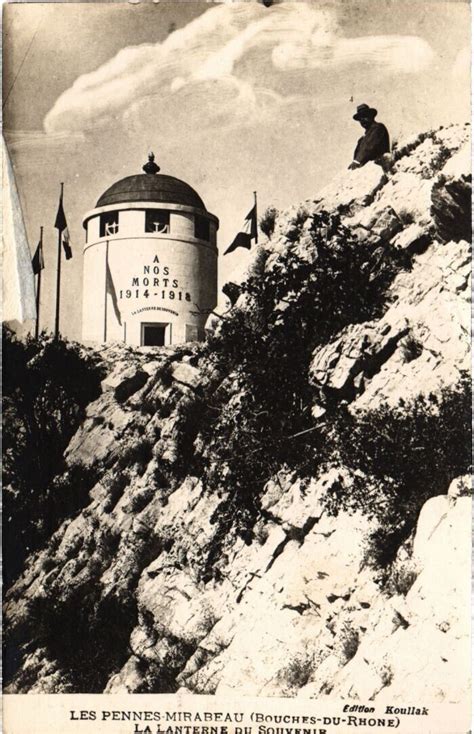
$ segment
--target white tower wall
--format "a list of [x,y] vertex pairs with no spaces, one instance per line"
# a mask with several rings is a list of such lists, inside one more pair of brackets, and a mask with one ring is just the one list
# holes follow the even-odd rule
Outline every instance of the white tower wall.
[[[136,346],[143,345],[150,334],[162,330],[164,343],[173,344],[203,338],[205,324],[209,311],[216,307],[217,299],[217,258],[216,233],[218,222],[214,216],[190,206],[144,202],[99,207],[85,216],[86,242],[84,250],[83,321],[83,340],[87,342],[120,341]],[[161,233],[146,233],[145,228],[145,210],[155,209],[169,211],[169,231]],[[100,237],[100,214],[118,212],[118,232]],[[209,241],[195,237],[195,216],[203,217],[209,221]],[[110,272],[107,278],[106,262]]]

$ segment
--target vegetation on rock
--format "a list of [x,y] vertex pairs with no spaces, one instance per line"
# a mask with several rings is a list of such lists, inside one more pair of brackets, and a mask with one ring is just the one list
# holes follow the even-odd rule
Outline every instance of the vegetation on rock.
[[20,342],[6,327],[3,332],[3,468],[4,504],[5,582],[7,587],[20,571],[27,555],[38,548],[44,540],[50,537],[64,518],[82,508],[88,499],[88,492],[97,479],[81,466],[72,467],[65,476],[58,476],[66,470],[63,453],[71,437],[84,417],[85,406],[100,394],[100,383],[103,373],[97,359],[86,353],[76,345],[44,336],[37,341],[32,338]]
[[334,516],[343,511],[359,511],[370,518],[375,518],[379,525],[369,538],[368,560],[377,567],[385,567],[394,560],[398,550],[414,529],[421,507],[429,498],[446,492],[452,480],[469,472],[471,467],[470,427],[471,423],[471,384],[469,376],[465,373],[459,382],[442,390],[439,395],[419,396],[409,403],[401,402],[395,407],[382,405],[366,413],[353,415],[347,410],[340,410],[331,427],[329,437],[333,447],[332,461],[351,470],[350,482],[334,482],[329,488],[324,501],[325,508]]
[[[206,489],[222,494],[222,502],[215,514],[224,536],[232,525],[248,541],[252,536],[252,527],[260,512],[259,499],[267,481],[283,467],[311,477],[327,457],[330,449],[324,428],[317,427],[311,413],[313,390],[307,378],[312,353],[315,347],[326,342],[348,324],[366,321],[380,315],[386,306],[386,291],[399,269],[410,265],[406,255],[398,250],[368,244],[363,247],[351,231],[342,225],[339,216],[322,211],[311,216],[298,214],[295,226],[300,230],[306,222],[306,237],[304,253],[288,247],[261,277],[251,277],[240,286],[246,304],[223,320],[215,334],[209,337],[201,357],[209,376],[204,390],[182,399],[177,409],[180,440],[178,462],[183,474],[191,472],[202,477]],[[209,559],[210,568],[221,546],[217,541]]]
[[[458,128],[422,135],[397,150],[383,173],[371,164],[331,192],[283,214],[267,210],[260,225],[270,239],[258,247],[246,281],[233,288],[230,310],[217,316],[206,342],[144,352],[117,345],[102,346],[96,353],[44,337],[20,343],[6,333],[4,363],[6,564],[9,568],[5,609],[6,677],[9,692],[172,692],[181,687],[200,694],[252,686],[263,695],[336,695],[369,697],[369,690],[358,688],[358,671],[371,664],[372,699],[387,685],[403,696],[401,655],[411,660],[422,630],[433,625],[439,591],[430,588],[431,548],[448,547],[453,563],[439,580],[460,609],[461,584],[454,578],[465,557],[459,525],[467,503],[464,484],[447,492],[452,480],[469,471],[470,384],[463,370],[466,356],[464,324],[457,320],[467,303],[469,258],[465,241],[469,183],[459,158],[446,179],[440,171],[469,134]],[[441,666],[448,696],[453,667],[435,651],[431,665]],[[400,625],[405,634],[383,652],[381,641]],[[386,595],[408,597],[410,616],[405,620],[404,599],[386,603]],[[462,645],[457,622],[446,645]],[[449,611],[443,611],[442,630],[449,636]],[[100,389],[103,363],[108,373]],[[251,639],[251,655],[242,652]]]

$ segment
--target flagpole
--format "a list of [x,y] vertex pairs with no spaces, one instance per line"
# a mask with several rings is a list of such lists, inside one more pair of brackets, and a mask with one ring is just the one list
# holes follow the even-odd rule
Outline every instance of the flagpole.
[[104,342],[106,342],[107,336],[107,282],[108,260],[108,254],[109,242],[107,239],[106,243],[105,266],[105,289],[104,312]]
[[258,192],[254,191],[255,211],[256,232],[255,238],[255,242],[258,243],[258,228],[257,209],[257,193]]
[[[36,312],[37,314],[35,332],[35,338],[38,339],[39,335],[39,327],[40,303],[41,279],[42,267],[40,267],[38,271],[37,287],[36,300]],[[41,256],[42,259],[43,235],[43,225],[40,228],[40,242],[39,244]]]
[[[61,272],[61,254],[62,234],[62,230],[58,229],[58,247],[57,270],[56,300],[55,330],[55,335],[56,340],[59,336],[59,329],[60,307],[60,294]],[[61,186],[60,201],[62,201],[63,195],[63,190],[64,184],[62,181],[60,185]]]

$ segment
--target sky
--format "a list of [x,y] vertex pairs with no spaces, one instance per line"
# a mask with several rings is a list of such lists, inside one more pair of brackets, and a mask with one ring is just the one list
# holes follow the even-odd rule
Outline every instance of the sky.
[[[210,211],[220,218],[219,250],[222,254],[239,228],[257,190],[260,214],[270,205],[281,209],[315,197],[320,189],[349,164],[361,129],[352,119],[356,106],[364,102],[379,109],[378,119],[387,125],[392,139],[401,139],[435,126],[469,120],[470,11],[468,2],[428,0],[358,0],[277,2],[267,8],[259,0],[144,2],[23,3],[4,6],[4,58],[3,99],[4,133],[13,164],[32,253],[43,224],[46,267],[42,287],[42,327],[53,328],[57,234],[53,228],[60,185],[64,181],[64,203],[74,256],[63,264],[61,333],[79,340],[81,331],[82,250],[84,245],[82,218],[108,186],[124,176],[139,173],[151,148],[163,173],[182,178],[196,189]],[[243,249],[219,259],[219,284],[240,277],[249,256]]]

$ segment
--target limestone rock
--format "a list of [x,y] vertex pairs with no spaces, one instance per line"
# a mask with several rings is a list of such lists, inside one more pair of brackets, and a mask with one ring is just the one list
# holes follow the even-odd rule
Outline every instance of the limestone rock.
[[311,367],[310,376],[313,383],[319,390],[319,406],[329,404],[333,399],[351,401],[364,390],[365,384],[364,376],[367,380],[372,373],[376,373],[384,362],[391,357],[401,339],[408,333],[407,325],[402,323],[395,328],[390,324],[384,322],[375,324],[364,324],[351,327],[343,337],[321,349],[317,349]]
[[468,600],[466,581],[469,575],[470,544],[468,526],[470,522],[470,498],[461,497],[451,509],[443,497],[431,499],[423,509],[414,540],[420,556],[421,570],[417,579],[407,595],[402,617],[406,622],[389,632],[384,627],[383,616],[367,632],[355,656],[334,678],[333,694],[358,699],[390,702],[395,695],[408,700],[413,690],[419,690],[419,674],[423,671],[423,696],[435,701],[460,702],[468,691],[469,669],[469,616],[466,612]]
[[112,676],[108,682],[106,688],[104,689],[104,693],[131,693],[138,692],[142,683],[142,675],[140,668],[139,660],[134,658],[130,658],[120,671]]
[[120,383],[115,386],[114,391],[114,396],[118,402],[122,402],[126,400],[144,386],[148,379],[148,375],[146,371],[142,370],[131,370],[130,373],[122,376],[123,378]]
[[176,362],[172,366],[172,374],[175,381],[191,388],[195,388],[199,385],[201,377],[199,370],[189,364]]
[[402,249],[413,255],[422,253],[431,242],[431,235],[420,225],[416,223],[412,223],[392,239],[392,245],[397,248]]
[[431,194],[431,211],[437,235],[444,241],[452,240],[456,241],[463,240],[471,241],[472,237],[471,212],[471,195],[472,189],[470,180],[463,178],[457,179],[441,175],[434,185]]
[[420,393],[436,392],[444,384],[456,381],[461,371],[469,368],[469,346],[467,338],[470,316],[468,299],[470,272],[470,256],[467,241],[446,246],[436,243],[425,252],[415,257],[412,271],[398,275],[391,288],[395,300],[380,321],[351,326],[344,330],[336,340],[315,350],[309,376],[318,390],[317,409],[324,409],[333,399],[355,401],[358,406],[367,406],[384,401],[394,404],[401,398],[408,400]]
[[113,454],[118,438],[126,433],[127,429],[134,421],[133,415],[119,407],[111,392],[107,392],[88,408],[89,416],[73,437],[67,448],[65,455],[68,464],[81,463],[89,465],[102,461]]
[[372,200],[376,192],[384,185],[386,178],[383,169],[378,165],[371,162],[361,168],[341,173],[333,182],[321,190],[316,201],[319,207],[328,210],[336,209],[340,207],[345,209],[355,207],[359,208]]
[[[469,634],[470,486],[468,477],[457,477],[449,487],[420,487],[420,496],[432,496],[421,509],[415,529],[399,550],[385,587],[368,562],[367,541],[376,524],[359,513],[329,516],[323,499],[335,482],[347,482],[350,473],[343,466],[316,467],[304,482],[285,464],[275,467],[263,488],[248,534],[239,535],[223,507],[227,498],[224,466],[221,487],[211,490],[195,465],[192,470],[180,463],[180,441],[194,441],[207,455],[204,435],[182,436],[182,418],[211,375],[227,390],[229,415],[250,395],[238,369],[223,375],[193,347],[132,350],[115,343],[95,350],[108,369],[101,396],[88,406],[85,417],[64,454],[68,465],[84,464],[98,473],[83,509],[65,518],[43,547],[31,555],[22,575],[6,593],[4,616],[9,639],[25,639],[29,647],[8,692],[76,692],[70,669],[39,637],[37,610],[55,609],[54,625],[63,633],[71,613],[79,605],[107,642],[113,659],[100,687],[108,693],[176,691],[201,694],[328,697],[396,703],[410,701],[414,690],[424,702],[461,701],[469,688]],[[470,361],[470,256],[466,219],[469,184],[468,129],[460,125],[418,135],[385,157],[382,167],[372,163],[356,171],[344,171],[325,191],[279,215],[271,239],[265,243],[265,275],[272,271],[284,279],[281,254],[289,250],[310,264],[315,256],[311,243],[312,216],[322,210],[337,211],[363,248],[382,241],[384,253],[399,247],[409,255],[412,268],[398,271],[377,320],[350,324],[314,350],[308,376],[314,392],[313,418],[321,423],[331,422],[331,408],[344,401],[352,411],[377,409],[382,403],[394,404],[453,385]],[[225,313],[226,320],[251,309],[252,299],[243,293]],[[207,326],[216,334],[224,320],[214,315]],[[280,301],[271,315],[282,316],[286,304]]]
[[454,154],[447,161],[441,171],[443,175],[457,180],[462,178],[466,180],[470,179],[472,171],[471,146],[469,138],[467,139]]

